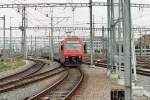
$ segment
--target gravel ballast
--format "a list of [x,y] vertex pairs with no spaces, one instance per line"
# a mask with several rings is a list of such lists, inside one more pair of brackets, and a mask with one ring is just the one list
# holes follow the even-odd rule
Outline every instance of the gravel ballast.
[[83,76],[85,76],[83,82],[79,88],[76,92],[74,96],[73,96],[71,100],[110,100],[110,92],[112,88],[119,89],[124,89],[124,87],[120,85],[118,85],[116,81],[112,81],[107,78],[106,74],[106,70],[107,69],[98,67],[94,68],[91,68],[86,65],[83,65],[81,66],[83,71],[85,75]]
[[[25,98],[33,95],[39,92],[45,88],[47,86],[52,84],[58,80],[63,74],[64,76],[64,72],[62,73],[61,73],[56,76],[51,77],[35,83],[33,84],[28,85],[23,88],[14,89],[14,90],[6,92],[7,93],[0,93],[0,100],[2,99],[3,100],[21,100],[25,99]],[[1,73],[0,74],[2,78],[8,76],[22,71],[30,67],[35,63],[31,61],[27,61],[26,65],[24,66],[22,66],[14,70],[10,70],[6,72],[8,73],[5,72]],[[60,66],[61,65],[55,62],[51,63],[51,65],[49,65],[47,64],[47,60],[43,60],[45,63],[46,61],[46,65],[37,73],[41,73],[55,68]]]
[[37,82],[33,84],[28,85],[23,88],[16,89],[12,91],[8,91],[10,92],[0,94],[0,99],[5,100],[5,99],[8,100],[22,100],[28,97],[36,94],[37,93],[38,93],[44,89],[49,85],[51,85],[56,82],[59,78],[63,76],[65,72],[63,72],[59,74],[58,75],[45,79],[42,81]]

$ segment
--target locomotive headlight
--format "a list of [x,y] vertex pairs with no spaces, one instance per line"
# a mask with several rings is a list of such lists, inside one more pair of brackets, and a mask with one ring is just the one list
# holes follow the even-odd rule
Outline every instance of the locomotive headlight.
[[67,58],[68,58],[68,56],[64,57]]
[[81,56],[78,57],[81,58]]

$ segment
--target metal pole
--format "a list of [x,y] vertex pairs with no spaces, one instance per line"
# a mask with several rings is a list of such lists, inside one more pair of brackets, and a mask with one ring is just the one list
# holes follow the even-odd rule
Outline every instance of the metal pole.
[[134,78],[134,82],[138,81],[137,80],[137,76],[136,67],[136,56],[135,49],[134,36],[134,32],[131,36],[131,44],[132,50],[131,54],[132,58],[132,63],[131,61],[133,68]]
[[26,15],[25,17],[26,13],[26,10],[25,12],[26,8],[24,6],[22,9],[22,54],[26,60],[27,57],[26,52],[26,19],[25,21]]
[[144,55],[147,55],[147,51],[146,42],[146,32],[145,30],[144,39]]
[[103,52],[105,47],[104,42],[104,26],[102,26],[102,38],[103,50]]
[[[75,14],[74,11],[75,13],[75,8],[73,8],[72,12],[73,10],[73,27],[75,27],[75,19],[74,16],[75,18]],[[75,30],[73,30],[74,35],[75,37]]]
[[26,45],[27,47],[26,38],[26,8],[24,6],[24,56],[26,60],[27,56],[27,52]]
[[124,65],[125,71],[124,75],[125,77],[125,83],[126,89],[125,100],[132,100],[132,56],[131,58],[132,53],[131,55],[132,50],[131,41],[132,43],[131,36],[132,36],[131,33],[131,19],[130,0],[123,0],[123,9],[122,13],[123,21],[123,28],[124,44],[124,61],[125,67]]
[[4,16],[3,19],[4,17],[3,28],[4,28],[3,33],[3,44],[4,42],[3,47],[4,57],[5,59],[5,14]]
[[54,55],[53,42],[53,7],[51,10],[51,60],[53,63],[54,59]]
[[[72,23],[73,23],[73,27],[75,27],[75,23],[73,22],[75,22],[75,18],[73,17],[75,17],[75,13],[74,13],[75,11],[75,7],[72,7],[73,15],[72,13],[73,18]],[[73,30],[73,33],[75,37],[75,30]],[[71,0],[71,3],[73,3],[73,0]]]
[[140,30],[140,58],[142,55],[142,35]]
[[48,41],[49,49],[48,51],[49,55],[49,63],[50,65],[51,55],[52,50],[51,45],[51,38],[50,40],[51,36],[51,34],[50,36],[51,32],[49,32],[49,39],[48,37],[49,43]]
[[110,45],[110,11],[111,7],[110,4],[110,0],[107,0],[107,6],[108,4],[107,9],[107,21],[108,19],[107,23],[107,25],[108,23],[107,28],[108,26],[107,31],[108,36],[107,41],[107,72],[109,73],[111,68],[110,64],[111,66],[110,58],[111,58],[110,54],[111,56],[110,51],[111,51],[110,48],[111,50]]
[[10,52],[10,57],[12,57],[12,30],[11,21],[12,17],[10,17],[10,50],[9,54]]
[[93,16],[92,21],[93,19],[92,26],[93,30],[92,28],[93,31],[92,36],[95,37],[95,32],[94,28],[95,28],[94,15]]
[[10,52],[10,57],[12,57],[12,30],[10,25],[10,50],[9,54]]
[[111,24],[110,29],[110,40],[111,54],[110,52],[111,56],[111,59],[110,57],[111,63],[111,72],[115,70],[113,70],[114,64],[114,30],[115,32],[114,27],[114,4],[113,6],[114,1],[112,0],[111,1],[111,15],[110,26]]
[[[121,69],[121,63],[122,59],[121,61],[122,57],[121,55],[122,51],[122,43],[121,38],[122,40],[121,32],[122,34],[121,29],[121,21],[119,21],[118,28],[118,41],[119,49],[118,53],[119,51],[118,56],[119,56],[118,59],[119,63],[118,64],[118,71],[120,75],[120,70],[121,72],[120,67]],[[121,6],[122,2],[121,4],[122,0],[119,0],[119,5],[118,9],[119,13],[119,20],[121,20],[122,16],[121,17],[122,4]]]
[[36,33],[35,36],[35,56],[36,54],[36,44],[37,46],[36,41]]
[[24,15],[23,11],[24,13],[23,9],[22,7],[22,30],[21,28],[22,32],[22,36],[21,45],[21,53],[23,57],[24,52],[23,54],[24,50],[24,40],[23,38],[24,34],[23,36],[24,32],[24,23],[23,25],[24,21]]
[[32,50],[33,52],[32,47],[32,34],[31,37],[31,57],[32,55]]
[[91,53],[90,58],[90,64],[93,65],[93,34],[92,21],[92,0],[89,0],[89,4],[90,18],[90,55]]

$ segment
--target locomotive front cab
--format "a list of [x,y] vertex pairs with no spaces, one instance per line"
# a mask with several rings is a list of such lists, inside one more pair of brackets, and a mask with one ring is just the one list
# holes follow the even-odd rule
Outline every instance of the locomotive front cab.
[[82,63],[84,59],[84,48],[82,42],[79,40],[68,40],[64,42],[64,47],[63,45],[64,53],[64,61],[65,59],[64,64],[69,66],[72,65],[70,66],[74,65],[78,65],[82,64]]

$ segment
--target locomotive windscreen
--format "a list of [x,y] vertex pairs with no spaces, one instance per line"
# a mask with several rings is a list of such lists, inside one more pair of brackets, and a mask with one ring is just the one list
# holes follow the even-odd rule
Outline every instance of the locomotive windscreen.
[[81,46],[80,41],[66,41],[65,44],[65,49],[68,50],[80,50]]

